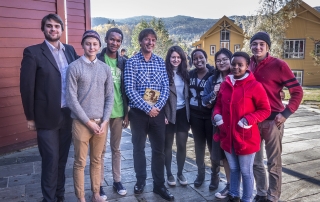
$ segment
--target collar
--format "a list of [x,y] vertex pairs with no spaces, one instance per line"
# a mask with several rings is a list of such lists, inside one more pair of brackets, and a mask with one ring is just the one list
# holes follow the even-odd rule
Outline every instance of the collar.
[[[145,62],[147,62],[144,57],[141,51],[140,51],[136,54],[140,61],[141,60]],[[152,61],[153,60],[155,56],[154,57],[154,53],[152,53],[149,61],[148,62]]]
[[85,55],[82,55],[81,57],[84,61],[85,62],[88,64],[95,64],[97,62],[97,58],[96,58],[92,61],[90,61],[87,57],[86,59]]
[[228,75],[230,78],[231,83],[234,85],[236,81],[238,81],[246,79],[249,75],[249,74],[247,71],[243,77],[239,79],[236,79],[235,80],[234,75]]
[[59,40],[59,49],[58,49],[52,45],[49,41],[45,40],[45,42],[50,50],[52,51],[57,50],[61,50],[65,51],[65,47]]

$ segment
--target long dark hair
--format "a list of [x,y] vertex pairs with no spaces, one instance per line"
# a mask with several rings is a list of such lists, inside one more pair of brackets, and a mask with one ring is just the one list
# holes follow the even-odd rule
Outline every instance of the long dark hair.
[[187,68],[187,61],[186,56],[183,50],[180,46],[174,46],[170,47],[167,53],[165,61],[166,69],[169,79],[169,83],[170,87],[174,82],[173,80],[174,74],[172,64],[170,63],[170,59],[171,55],[173,52],[177,52],[179,55],[181,59],[181,63],[179,65],[177,70],[177,74],[181,77],[184,82],[189,83],[189,76]]

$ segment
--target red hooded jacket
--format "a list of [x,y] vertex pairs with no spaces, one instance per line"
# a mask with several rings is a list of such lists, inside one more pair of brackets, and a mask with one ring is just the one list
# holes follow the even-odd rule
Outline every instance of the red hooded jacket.
[[[249,71],[246,71],[249,73],[248,77],[242,80],[237,80],[233,86],[229,76],[226,79],[221,85],[216,104],[215,105],[212,118],[217,114],[221,114],[224,123],[219,126],[219,132],[213,135],[213,139],[216,141],[221,141],[221,148],[231,154],[231,149],[233,145],[234,150],[237,155],[245,155],[254,153],[260,150],[260,135],[257,123],[264,121],[270,114],[271,110],[268,98],[266,92],[261,83],[257,82],[253,74]],[[239,126],[238,123],[243,117],[248,121],[248,125],[252,125],[250,129],[245,129]]]

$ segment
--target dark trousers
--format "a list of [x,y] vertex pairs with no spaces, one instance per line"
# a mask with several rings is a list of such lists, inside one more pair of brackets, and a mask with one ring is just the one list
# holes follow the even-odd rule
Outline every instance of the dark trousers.
[[[186,132],[177,132],[176,135],[176,145],[177,147],[176,158],[178,170],[177,175],[181,175],[184,165],[186,157],[186,144],[188,137],[188,133]],[[172,147],[174,139],[174,133],[167,133],[165,137],[165,165],[167,173],[167,176],[171,176],[172,174],[171,170],[172,152]]]
[[65,169],[69,151],[72,137],[71,132],[72,120],[70,116],[70,109],[66,108],[62,108],[61,113],[60,120],[58,128],[50,130],[43,129],[37,128],[37,138],[39,150],[42,160],[41,186],[43,197],[43,202],[54,202],[57,196],[64,196],[65,190]]
[[151,170],[155,186],[164,186],[164,162],[165,158],[164,154],[165,136],[165,118],[163,110],[155,117],[151,117],[141,110],[135,108],[131,108],[128,115],[129,116],[130,126],[132,134],[133,152],[134,166],[136,177],[138,182],[142,182],[146,180],[147,175],[146,168],[145,145],[147,134],[151,145],[152,153],[151,166]]
[[[212,149],[212,143],[213,129],[211,119],[198,118],[191,115],[190,117],[190,121],[191,129],[193,134],[195,149],[196,158],[196,162],[198,169],[198,175],[200,175],[204,176],[205,172],[205,165],[204,161],[206,144],[211,155]],[[211,167],[212,173],[218,173],[219,171],[217,172],[219,165],[214,165],[211,160]]]

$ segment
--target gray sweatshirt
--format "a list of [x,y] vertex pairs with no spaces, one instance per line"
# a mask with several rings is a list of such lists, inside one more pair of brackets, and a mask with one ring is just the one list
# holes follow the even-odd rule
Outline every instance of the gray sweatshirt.
[[114,100],[113,87],[113,82],[110,68],[104,63],[99,60],[89,63],[83,60],[83,56],[78,59],[70,64],[68,69],[67,76],[67,94],[66,92],[67,105],[71,110],[71,118],[80,120],[83,124],[87,123],[91,119],[97,119],[101,118],[103,122],[104,120],[108,121],[111,114]]

